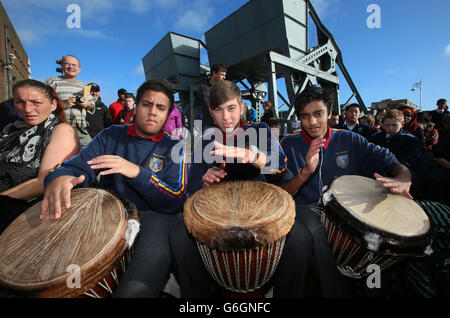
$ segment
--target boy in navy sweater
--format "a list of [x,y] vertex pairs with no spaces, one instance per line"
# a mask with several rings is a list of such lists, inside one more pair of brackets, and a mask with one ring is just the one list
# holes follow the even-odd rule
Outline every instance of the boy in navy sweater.
[[402,112],[394,109],[395,110],[388,110],[383,120],[382,125],[384,130],[373,135],[369,140],[375,144],[388,149],[393,153],[400,163],[409,168],[412,174],[412,187],[411,192],[416,198],[422,195],[423,190],[422,189],[423,179],[426,175],[426,173],[433,169],[435,165],[432,160],[425,156],[421,150],[421,145],[419,139],[415,136],[402,129],[404,122],[404,116]]
[[[278,142],[271,134],[267,126],[263,123],[245,124],[239,119],[245,108],[241,98],[241,94],[237,85],[229,81],[220,81],[212,85],[209,97],[211,114],[216,127],[207,130],[201,141],[197,143],[193,155],[193,161],[190,172],[188,191],[191,195],[202,188],[216,183],[234,180],[255,180],[266,182],[269,177],[282,173],[286,168],[286,158]],[[208,273],[203,263],[194,239],[182,224],[173,230],[170,236],[170,244],[175,260],[175,275],[180,286],[182,297],[215,297],[220,296],[218,285]],[[312,253],[312,242],[308,232],[301,224],[295,223],[288,235],[277,269],[272,279],[274,287],[274,297],[303,297],[307,264]]]
[[[86,187],[94,183],[98,174],[101,176],[100,186],[111,190],[125,197],[137,206],[141,218],[140,231],[134,247],[134,255],[115,293],[115,297],[157,297],[167,281],[170,271],[170,259],[168,239],[168,231],[182,220],[178,212],[186,186],[186,168],[184,147],[162,130],[174,104],[173,93],[169,83],[164,80],[152,80],[141,85],[137,92],[136,120],[134,125],[114,126],[104,130],[76,156],[55,168],[45,179],[45,191],[41,209],[41,218],[45,217],[48,211],[50,218],[59,218],[61,214],[61,206],[70,207],[70,191],[74,186]],[[172,149],[175,145],[180,150],[173,159]]]
[[[335,177],[343,175],[360,175],[370,177],[374,177],[392,192],[402,194],[410,199],[409,190],[411,183],[411,176],[407,168],[399,163],[395,157],[385,149],[371,144],[362,136],[353,132],[332,130],[326,123],[331,116],[331,107],[333,103],[333,97],[325,89],[318,87],[308,87],[295,99],[295,109],[301,121],[303,130],[299,133],[285,137],[280,143],[288,158],[288,167],[281,183],[284,189],[293,196],[297,206],[297,213],[296,218],[308,228],[313,239],[314,251],[311,268],[320,280],[323,297],[339,297],[352,296],[344,278],[337,270],[335,259],[325,233],[325,229],[320,220],[321,209],[318,203],[320,199],[323,186],[327,184]],[[394,178],[382,177],[382,173],[390,173]]]

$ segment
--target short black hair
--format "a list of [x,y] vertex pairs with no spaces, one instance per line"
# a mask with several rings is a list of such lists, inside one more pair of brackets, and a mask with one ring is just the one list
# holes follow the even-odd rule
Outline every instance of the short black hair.
[[214,64],[211,68],[211,72],[214,73],[221,72],[225,72],[225,73],[227,72],[227,68],[221,64]]
[[277,117],[270,117],[267,121],[267,125],[271,128],[276,126],[280,126],[281,128],[281,120]]
[[128,93],[127,92],[126,89],[122,88],[117,91],[118,96],[124,94]]
[[137,106],[142,98],[144,93],[149,90],[160,92],[166,95],[169,99],[169,115],[173,109],[174,103],[174,94],[171,83],[167,80],[163,79],[153,79],[148,81],[147,81],[140,86],[137,91],[135,102]]
[[129,98],[133,98],[131,99],[135,100],[135,96],[131,93],[126,93],[124,98],[126,99]]
[[359,104],[355,103],[352,103],[354,104],[351,104],[345,107],[345,111],[347,111],[352,107],[357,107],[361,112],[361,108]]
[[448,101],[445,99],[439,99],[436,104],[439,105],[444,104]]
[[322,87],[317,86],[313,85],[314,86],[309,86],[304,89],[295,99],[294,105],[296,114],[300,117],[300,112],[305,106],[309,104],[313,101],[323,101],[327,108],[328,114],[332,113],[331,112],[332,106],[334,102],[334,98],[329,90]]

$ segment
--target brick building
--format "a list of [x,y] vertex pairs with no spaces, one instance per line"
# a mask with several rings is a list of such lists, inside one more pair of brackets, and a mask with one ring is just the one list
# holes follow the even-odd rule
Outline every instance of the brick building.
[[416,110],[420,108],[410,100],[408,99],[402,99],[398,100],[394,99],[386,99],[379,102],[375,102],[371,103],[371,111],[376,111],[380,109],[389,108],[393,106],[397,106],[397,107],[401,104],[409,106]]
[[0,3],[0,102],[9,99],[12,95],[12,88],[15,82],[25,79],[30,78],[30,63],[29,58],[1,2]]

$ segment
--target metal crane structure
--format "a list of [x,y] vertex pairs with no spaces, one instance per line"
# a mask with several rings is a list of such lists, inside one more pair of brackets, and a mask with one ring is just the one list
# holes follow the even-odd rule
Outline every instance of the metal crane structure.
[[[346,104],[355,96],[363,111],[367,113],[366,107],[343,62],[342,54],[333,36],[323,24],[309,0],[250,0],[246,4],[218,23],[205,33],[205,42],[176,33],[170,32],[143,58],[143,63],[146,79],[165,78],[172,82],[177,92],[185,114],[189,120],[189,129],[192,133],[193,121],[198,115],[199,110],[195,107],[195,94],[201,84],[207,81],[209,68],[200,64],[200,49],[206,48],[210,65],[220,63],[227,67],[227,78],[244,86],[243,98],[251,101],[252,105],[259,105],[264,98],[268,97],[278,116],[279,112],[278,97],[288,106],[288,111],[284,113],[287,120],[293,113],[295,97],[309,85],[318,85],[328,88],[334,93],[335,101],[334,110],[340,114],[338,66],[353,93]],[[316,27],[318,46],[308,48],[308,29],[311,27],[308,16]],[[284,79],[288,98],[283,97],[277,86],[277,79]]]

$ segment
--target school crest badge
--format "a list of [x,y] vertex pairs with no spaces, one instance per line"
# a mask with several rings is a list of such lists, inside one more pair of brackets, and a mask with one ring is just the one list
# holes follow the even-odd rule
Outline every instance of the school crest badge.
[[152,171],[156,173],[162,170],[163,168],[163,159],[155,157],[152,157],[150,161],[149,166]]
[[343,154],[345,155],[338,155],[336,158],[336,162],[338,166],[342,168],[346,168],[349,162],[349,159],[348,154]]

